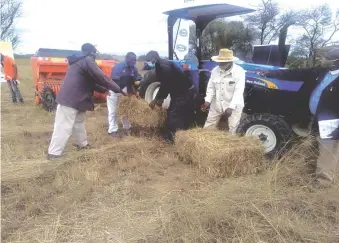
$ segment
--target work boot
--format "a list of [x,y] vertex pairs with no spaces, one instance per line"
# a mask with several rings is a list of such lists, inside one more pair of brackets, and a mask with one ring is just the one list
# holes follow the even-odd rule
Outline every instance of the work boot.
[[24,101],[22,97],[19,101],[21,104],[24,104]]
[[53,160],[57,159],[61,157],[62,156],[58,155],[47,154],[47,160]]
[[125,127],[122,131],[122,135],[126,136],[130,136],[130,131],[131,133],[130,129],[125,129]]
[[116,137],[114,138],[119,138],[120,137],[120,133],[119,135],[118,131],[113,132],[109,133],[109,136]]
[[91,146],[88,144],[84,146],[80,146],[76,144],[73,144],[73,146],[75,146],[78,151],[82,150],[91,149]]

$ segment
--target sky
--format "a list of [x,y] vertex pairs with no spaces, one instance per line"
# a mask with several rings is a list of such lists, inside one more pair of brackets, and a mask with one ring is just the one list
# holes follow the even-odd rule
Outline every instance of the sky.
[[[167,10],[177,8],[183,4],[184,0],[81,0],[23,0],[23,16],[16,21],[16,28],[20,31],[21,42],[16,51],[18,53],[34,53],[40,48],[70,49],[78,50],[84,42],[89,42],[95,44],[100,52],[120,54],[124,54],[129,51],[133,51],[139,55],[143,54],[151,50],[156,50],[163,55],[167,54],[167,16],[161,13]],[[297,0],[280,0],[279,3],[283,10],[304,8],[306,6]],[[225,0],[224,2],[236,2],[241,4],[254,6],[261,0],[234,0],[229,1]],[[323,0],[322,2],[329,3],[333,10],[339,7],[339,0]],[[319,4],[320,0],[307,0],[307,7]],[[212,0],[195,0],[200,1],[215,2]]]

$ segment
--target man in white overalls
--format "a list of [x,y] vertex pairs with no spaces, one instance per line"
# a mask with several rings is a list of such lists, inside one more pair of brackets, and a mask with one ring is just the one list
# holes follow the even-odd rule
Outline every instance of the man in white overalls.
[[244,106],[244,100],[243,95],[245,87],[245,70],[233,62],[238,59],[233,56],[233,52],[228,49],[221,49],[218,56],[211,57],[213,61],[217,62],[218,66],[212,70],[210,79],[208,83],[205,100],[205,104],[203,104],[201,108],[204,113],[210,105],[209,113],[204,128],[216,128],[222,116],[228,117],[229,132],[234,135],[239,124]]

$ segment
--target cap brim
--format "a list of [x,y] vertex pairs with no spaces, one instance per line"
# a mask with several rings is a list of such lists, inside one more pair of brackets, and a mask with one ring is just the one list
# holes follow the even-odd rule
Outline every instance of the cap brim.
[[216,62],[222,63],[233,62],[239,59],[237,57],[233,57],[233,59],[227,60],[223,59],[219,59],[219,57],[217,56],[213,56],[211,59]]

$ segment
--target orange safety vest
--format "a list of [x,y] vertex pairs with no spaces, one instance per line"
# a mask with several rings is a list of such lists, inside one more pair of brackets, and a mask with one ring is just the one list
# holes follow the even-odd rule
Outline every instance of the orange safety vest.
[[5,56],[4,57],[4,69],[5,79],[7,80],[11,80],[15,78],[18,79],[18,74],[16,65],[14,61],[11,57]]

